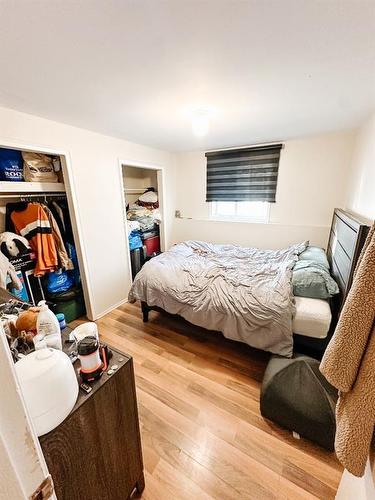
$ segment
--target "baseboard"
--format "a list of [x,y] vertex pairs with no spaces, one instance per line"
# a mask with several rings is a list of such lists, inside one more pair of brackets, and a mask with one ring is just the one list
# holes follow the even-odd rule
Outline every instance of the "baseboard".
[[97,315],[93,318],[93,321],[95,321],[101,318],[115,309],[128,302],[128,298],[125,298],[107,309],[101,313]]

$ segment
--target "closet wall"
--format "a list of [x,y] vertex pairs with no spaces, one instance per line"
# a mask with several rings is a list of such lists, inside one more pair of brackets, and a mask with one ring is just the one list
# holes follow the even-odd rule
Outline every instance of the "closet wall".
[[0,142],[10,145],[38,146],[46,150],[57,150],[66,154],[70,180],[76,204],[79,228],[87,272],[89,300],[91,308],[90,318],[94,320],[126,300],[131,283],[129,264],[123,218],[122,178],[121,164],[142,163],[164,167],[165,191],[168,195],[164,203],[165,223],[165,236],[168,247],[170,243],[170,230],[174,214],[174,165],[173,156],[169,153],[41,118],[0,107]]
[[157,191],[157,171],[151,169],[141,168],[129,166],[123,166],[123,180],[127,203],[131,204],[135,202],[138,198],[141,193],[149,187],[154,187]]

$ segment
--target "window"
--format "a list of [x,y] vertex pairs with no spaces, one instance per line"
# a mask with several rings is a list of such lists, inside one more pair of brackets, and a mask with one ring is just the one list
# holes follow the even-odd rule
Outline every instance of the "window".
[[268,202],[248,201],[230,202],[232,201],[215,201],[210,203],[210,214],[212,218],[214,218],[235,221],[241,221],[263,223],[268,223],[269,219],[269,209],[270,205]]
[[[219,212],[223,211],[223,216],[228,211],[247,217],[253,213],[265,213],[264,205],[259,205],[258,202],[276,203],[276,196],[281,144],[273,144],[243,148],[215,151],[206,153],[207,167],[206,202],[241,202],[237,205],[218,205]],[[243,202],[254,202],[252,206]]]

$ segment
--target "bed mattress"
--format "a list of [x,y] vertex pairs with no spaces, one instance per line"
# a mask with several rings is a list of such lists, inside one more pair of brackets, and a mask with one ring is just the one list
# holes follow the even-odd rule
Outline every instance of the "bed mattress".
[[296,311],[293,321],[293,333],[318,339],[322,339],[326,337],[328,333],[331,321],[331,310],[328,302],[324,300],[301,297],[295,297]]

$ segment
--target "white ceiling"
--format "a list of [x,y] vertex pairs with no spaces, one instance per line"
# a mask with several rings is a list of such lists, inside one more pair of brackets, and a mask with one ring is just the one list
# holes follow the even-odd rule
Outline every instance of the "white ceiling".
[[[285,139],[313,133],[355,127],[375,109],[375,0],[74,0],[0,0],[0,105],[171,151],[204,149]],[[215,109],[209,134],[202,140],[192,135],[189,110],[202,106]]]

